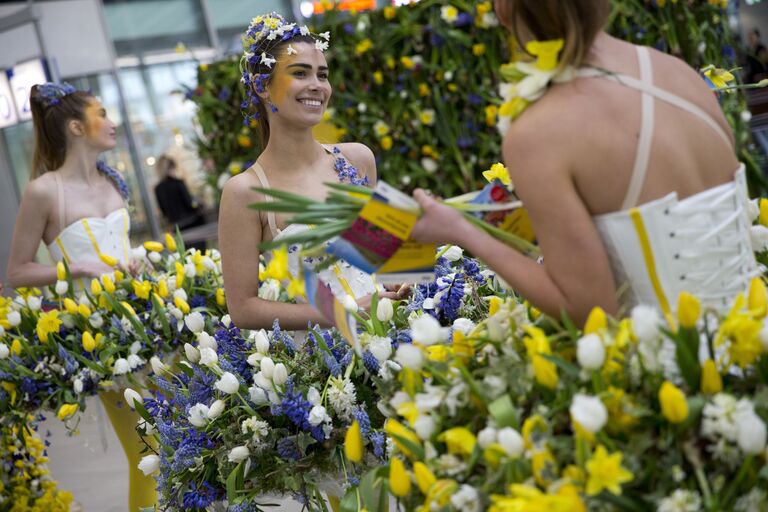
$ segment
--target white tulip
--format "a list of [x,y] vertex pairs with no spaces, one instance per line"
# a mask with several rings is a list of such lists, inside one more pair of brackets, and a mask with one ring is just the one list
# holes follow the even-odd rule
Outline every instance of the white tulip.
[[759,416],[752,411],[741,413],[736,414],[736,420],[738,432],[737,437],[737,441],[740,448],[745,454],[757,454],[761,453],[765,450],[766,444],[767,433],[765,424]]
[[582,367],[588,370],[596,370],[602,367],[605,360],[605,348],[601,339],[598,335],[593,333],[580,338],[577,343],[577,360]]
[[435,305],[434,301],[435,299],[430,297],[425,299],[422,304],[422,309],[427,310],[433,310],[435,309]]
[[319,392],[315,387],[311,387],[307,393],[307,399],[313,406],[320,405],[321,400],[321,396]]
[[259,298],[265,300],[276,301],[279,299],[280,291],[280,287],[279,282],[273,279],[266,279],[262,284],[259,289],[258,294]]
[[208,271],[213,270],[216,268],[216,264],[214,262],[209,256],[205,256],[203,259],[203,265]]
[[200,427],[204,427],[207,425],[208,419],[207,420],[209,410],[208,406],[198,403],[189,409],[188,416],[189,421],[193,426]]
[[420,349],[412,344],[401,344],[398,348],[394,360],[404,367],[413,370],[420,370],[424,363],[424,358]]
[[267,335],[265,330],[262,329],[253,333],[255,344],[257,351],[262,354],[266,354],[269,353],[270,343]]
[[260,368],[261,372],[266,379],[272,379],[275,367],[275,365],[272,359],[268,357],[266,357],[261,360],[260,364]]
[[210,348],[215,351],[218,349],[218,345],[214,337],[204,331],[197,333],[198,344],[199,348]]
[[179,289],[174,290],[173,295],[174,299],[177,298],[184,300],[185,302],[188,301],[188,297],[186,291],[182,288],[177,288]]
[[162,260],[162,256],[159,252],[152,251],[147,256],[148,259],[153,263],[158,263]]
[[357,312],[359,308],[357,303],[353,297],[347,294],[342,301],[344,307],[347,312],[352,313]]
[[288,378],[288,373],[286,368],[283,363],[279,363],[275,365],[273,376],[272,375],[272,379],[275,385],[279,386],[284,385]]
[[147,252],[145,248],[142,246],[138,246],[131,249],[131,259],[134,260],[142,260],[147,256]]
[[309,415],[308,420],[311,425],[315,427],[319,425],[324,421],[327,416],[326,408],[320,405],[316,405],[312,407]]
[[82,379],[78,378],[76,378],[73,383],[73,387],[74,391],[78,394],[82,393],[84,385]]
[[576,393],[569,409],[572,419],[590,433],[595,433],[601,430],[606,423],[608,418],[608,413],[606,408],[598,396],[597,397]]
[[438,321],[432,316],[427,314],[423,314],[410,322],[411,332],[413,341],[427,346],[432,345],[441,340],[442,334],[442,329]]
[[205,321],[203,315],[199,312],[195,311],[190,313],[185,317],[184,321],[188,329],[194,333],[200,333],[205,327]]
[[61,280],[57,280],[56,284],[55,285],[55,293],[60,296],[66,294],[68,290],[69,285],[67,281]]
[[463,251],[459,246],[451,245],[446,251],[443,255],[443,257],[450,261],[454,262],[460,260],[463,255]]
[[437,427],[435,420],[428,414],[420,414],[417,418],[413,425],[414,431],[421,440],[429,440],[435,432]]
[[381,363],[389,359],[392,353],[392,343],[390,338],[389,338],[375,336],[370,339],[368,347],[373,356]]
[[162,362],[159,357],[153,355],[150,359],[150,364],[152,368],[154,374],[161,375],[169,370],[169,367]]
[[0,359],[4,359],[8,357],[10,353],[9,347],[4,343],[0,343]]
[[456,319],[453,323],[453,328],[458,331],[462,332],[465,336],[469,335],[471,331],[475,328],[475,323],[467,318],[460,317]]
[[259,406],[268,404],[269,402],[267,395],[265,390],[260,387],[256,386],[251,386],[249,389],[249,398],[255,405]]
[[145,361],[139,356],[135,354],[129,354],[127,358],[127,360],[131,369],[135,369],[142,365]]
[[768,228],[764,226],[760,225],[754,225],[750,227],[750,238],[753,251],[758,252],[762,252],[768,249]]
[[227,394],[231,394],[235,393],[239,390],[240,384],[237,378],[232,373],[228,372],[224,372],[220,378],[214,383],[215,388]]
[[213,420],[221,415],[225,408],[225,402],[219,399],[215,401],[210,407],[207,416],[209,420]]
[[131,409],[135,410],[136,407],[134,402],[138,402],[139,404],[143,404],[143,399],[141,395],[136,391],[130,388],[126,388],[124,391],[124,398],[127,404]]
[[632,329],[636,337],[642,342],[648,342],[656,340],[659,336],[659,327],[661,319],[656,309],[650,306],[644,305],[639,305],[632,309],[631,317]]
[[129,363],[125,358],[120,358],[115,361],[113,368],[113,375],[121,375],[130,372],[131,368]]
[[498,436],[497,430],[492,427],[486,427],[478,433],[477,437],[477,441],[481,448],[486,449],[491,445],[497,442]]
[[95,329],[99,329],[103,326],[104,322],[103,317],[98,313],[93,313],[89,318],[89,322],[91,326]]
[[238,463],[248,458],[250,454],[247,446],[238,446],[230,450],[228,457],[228,462]]
[[145,476],[148,476],[153,473],[159,470],[160,464],[160,457],[154,454],[150,454],[143,457],[138,465],[138,469],[142,471]]
[[14,327],[18,326],[21,322],[21,316],[19,312],[17,311],[11,311],[7,313],[6,319],[10,327]]
[[147,421],[143,418],[139,418],[137,425],[139,429],[145,433],[145,435],[152,435],[158,432],[157,431],[152,423]]
[[377,307],[376,313],[377,319],[381,322],[389,322],[393,318],[394,312],[393,305],[391,300],[387,298],[380,298]]
[[218,357],[216,352],[210,347],[200,349],[200,364],[206,366],[211,367],[215,366],[218,362]]
[[141,342],[137,341],[135,341],[130,345],[129,350],[130,354],[137,354],[140,352],[142,347]]
[[184,272],[186,277],[193,278],[197,275],[196,269],[195,265],[191,263],[187,263],[184,267]]
[[271,379],[267,379],[261,370],[254,375],[253,379],[255,384],[259,387],[265,390],[273,390],[274,386]]
[[521,456],[524,451],[524,440],[518,431],[510,427],[506,427],[499,430],[497,436],[498,442],[502,447],[507,455],[514,458]]
[[248,364],[255,367],[259,365],[260,361],[265,357],[264,355],[258,352],[254,352],[247,357],[247,360]]
[[229,328],[231,325],[231,318],[229,314],[225,314],[221,319],[221,323],[223,324],[225,328]]
[[40,310],[42,303],[42,298],[37,296],[31,296],[27,298],[27,304],[30,310],[35,311],[36,311]]
[[201,355],[197,348],[193,347],[190,343],[185,343],[184,348],[186,358],[192,363],[196,363],[199,362]]

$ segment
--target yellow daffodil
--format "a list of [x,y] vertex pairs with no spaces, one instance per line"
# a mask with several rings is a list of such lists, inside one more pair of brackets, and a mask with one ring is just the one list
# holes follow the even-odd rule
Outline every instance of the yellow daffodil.
[[58,333],[62,322],[58,317],[59,311],[55,309],[48,312],[42,312],[37,321],[36,332],[40,341],[44,343],[48,341],[49,335]]
[[445,443],[449,453],[454,454],[469,455],[473,452],[476,442],[476,438],[472,432],[469,429],[461,427],[456,427],[447,430],[440,434],[437,439]]
[[600,445],[586,465],[588,476],[586,491],[588,495],[595,495],[605,490],[618,495],[622,493],[621,484],[632,481],[634,477],[633,473],[621,466],[623,455],[619,451],[609,455],[604,446]]
[[388,136],[386,136],[382,138],[380,143],[382,148],[386,151],[392,149],[393,145],[393,141],[392,137]]
[[607,317],[605,311],[600,307],[596,305],[591,311],[588,317],[583,330],[585,335],[592,334],[599,334],[607,329]]
[[20,355],[22,350],[22,346],[20,341],[18,339],[14,339],[11,345],[10,352],[11,355]]
[[701,311],[701,306],[698,298],[687,292],[681,292],[679,296],[677,313],[679,322],[681,327],[690,329],[695,328]]
[[409,424],[413,425],[416,421],[419,415],[419,411],[417,407],[415,402],[411,401],[407,401],[398,405],[396,410],[397,414],[405,419]]
[[359,56],[364,54],[369,51],[373,46],[373,42],[368,38],[366,38],[361,41],[355,46],[355,54]]
[[287,247],[284,246],[273,251],[272,259],[267,266],[265,272],[265,277],[269,279],[275,279],[279,281],[291,278],[288,268],[288,252]]
[[152,289],[152,283],[149,281],[144,281],[132,280],[131,284],[135,294],[139,298],[145,300],[149,300],[149,296]]
[[373,126],[373,130],[377,137],[381,137],[385,136],[390,133],[390,128],[388,124],[381,120],[377,120]]
[[393,495],[400,497],[404,497],[408,495],[411,489],[411,479],[401,459],[395,456],[390,462],[389,481],[390,489]]
[[290,298],[301,297],[306,298],[305,291],[305,286],[303,278],[299,277],[291,279],[286,289],[287,293]]
[[482,173],[483,177],[489,182],[491,182],[496,179],[500,180],[505,186],[509,186],[511,182],[508,170],[502,163],[495,163],[487,170]]
[[64,264],[62,261],[58,261],[56,265],[56,269],[57,277],[58,280],[62,281],[66,280],[67,276],[66,269]]
[[748,307],[751,313],[757,317],[762,318],[766,316],[768,293],[763,279],[759,277],[756,277],[751,280],[748,296]]
[[73,416],[77,412],[78,408],[78,404],[63,404],[59,409],[57,413],[58,419],[63,421]]
[[461,361],[465,363],[469,361],[474,356],[475,352],[472,341],[465,336],[461,331],[455,329],[452,339],[452,350],[455,356]]
[[551,354],[549,341],[544,331],[536,327],[526,325],[525,330],[527,335],[523,340],[532,364],[536,381],[543,386],[552,389],[556,388],[559,380],[556,365],[551,361],[541,356]]
[[703,393],[713,395],[721,392],[723,387],[722,379],[714,360],[708,358],[702,366],[701,383],[701,390]]
[[226,306],[226,302],[225,291],[223,288],[217,288],[215,295],[217,305],[218,305],[222,307]]
[[87,352],[93,352],[97,345],[95,340],[92,334],[88,331],[84,331],[82,334],[82,343],[83,349]]
[[118,269],[117,268],[114,272],[115,281],[117,282],[121,282],[123,280],[124,276],[123,272]]
[[417,485],[422,494],[427,495],[431,487],[437,480],[433,472],[429,469],[427,465],[420,461],[416,461],[413,466],[414,474]]
[[400,61],[401,65],[406,69],[410,70],[414,68],[415,64],[414,60],[410,57],[406,56],[401,56]]
[[577,491],[572,486],[566,485],[560,486],[556,494],[546,494],[534,486],[522,484],[510,484],[511,496],[491,495],[491,505],[487,512],[524,512],[528,511],[545,512],[585,512],[586,508]]
[[499,108],[495,105],[490,105],[485,108],[486,125],[491,127],[495,126],[499,112]]
[[382,72],[377,70],[373,73],[373,77],[374,81],[377,85],[381,85],[383,83],[384,79],[383,74]]
[[238,134],[237,139],[238,145],[243,148],[250,148],[253,144],[253,143],[250,137],[247,133],[240,133],[242,134]]
[[177,249],[177,245],[175,240],[173,236],[169,233],[165,233],[164,237],[166,246],[167,248],[170,252],[175,252]]
[[435,119],[435,111],[431,109],[427,109],[422,111],[419,116],[420,123],[424,125],[429,126],[434,125]]
[[727,70],[717,68],[714,66],[707,66],[704,70],[704,74],[711,82],[715,89],[719,89],[728,88],[728,83],[735,81],[735,76]]
[[526,49],[529,54],[537,57],[536,66],[540,71],[551,71],[558,67],[558,56],[564,45],[564,41],[560,39],[549,41],[532,41],[526,44]]
[[383,429],[390,437],[399,450],[408,457],[411,458],[415,455],[402,440],[406,442],[410,445],[421,446],[418,436],[412,431],[393,418],[388,418]]
[[361,462],[363,455],[363,441],[359,423],[356,419],[346,432],[344,446],[346,458],[353,462]]
[[436,503],[438,507],[443,507],[448,504],[451,497],[458,488],[458,484],[455,480],[449,479],[438,479],[431,487],[420,510],[424,512],[430,511],[433,503]]
[[396,14],[396,8],[392,6],[385,6],[383,10],[383,14],[386,20],[391,20],[395,18]]
[[689,410],[685,395],[679,388],[669,381],[665,381],[660,388],[658,396],[661,407],[662,415],[671,423],[678,424],[683,422],[688,418]]
[[473,55],[477,56],[481,56],[485,54],[486,52],[486,45],[481,43],[478,43],[473,45],[472,50]]
[[418,88],[418,92],[419,96],[424,97],[429,96],[431,92],[430,88],[427,84],[423,82],[419,84]]

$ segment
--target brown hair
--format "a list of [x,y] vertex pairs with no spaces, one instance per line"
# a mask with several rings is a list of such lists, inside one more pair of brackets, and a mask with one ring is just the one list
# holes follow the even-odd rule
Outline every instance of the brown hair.
[[586,58],[596,36],[604,27],[610,13],[610,0],[497,0],[498,15],[504,24],[508,26],[517,40],[521,41],[519,32],[521,28],[527,29],[534,40],[545,41],[561,39],[565,42],[559,58],[560,66],[581,66]]
[[159,174],[164,178],[168,176],[170,172],[176,169],[177,165],[175,160],[168,155],[164,154],[159,157],[156,164],[156,168]]
[[[264,100],[257,101],[259,102],[254,102],[258,120],[257,127],[257,135],[262,151],[267,145],[270,135],[270,130],[268,118],[268,112]],[[314,45],[316,40],[310,35],[298,35],[284,42],[281,42],[268,50],[273,55],[278,55],[280,51],[290,43],[306,43]],[[276,66],[271,68],[261,63],[254,65],[248,63],[248,72],[252,74],[257,74],[268,75],[265,85],[265,87],[271,83],[272,78],[272,74]],[[272,42],[268,41],[264,42],[268,44]]]
[[35,137],[35,146],[31,178],[36,178],[48,171],[56,170],[62,166],[66,158],[67,144],[67,123],[73,119],[83,122],[86,120],[86,110],[93,96],[89,92],[81,91],[76,91],[59,98],[57,104],[51,104],[39,94],[38,86],[34,85],[31,90],[30,101]]

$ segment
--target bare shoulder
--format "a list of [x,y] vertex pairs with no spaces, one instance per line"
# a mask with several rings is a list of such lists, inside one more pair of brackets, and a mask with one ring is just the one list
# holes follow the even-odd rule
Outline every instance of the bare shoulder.
[[351,164],[357,168],[369,178],[369,180],[375,181],[376,177],[376,166],[374,154],[370,148],[364,144],[354,142],[335,144],[344,156],[349,159]]
[[261,185],[253,172],[245,171],[227,180],[223,188],[222,195],[222,202],[226,200],[235,202],[250,201],[261,195],[252,189]]
[[51,172],[49,172],[29,182],[24,192],[24,199],[39,202],[35,208],[45,208],[57,200],[57,194],[55,178]]

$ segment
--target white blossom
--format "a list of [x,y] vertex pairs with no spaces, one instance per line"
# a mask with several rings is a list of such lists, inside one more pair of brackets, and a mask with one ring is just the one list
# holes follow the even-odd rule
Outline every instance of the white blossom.
[[141,470],[144,475],[147,476],[159,470],[160,464],[160,457],[154,454],[150,454],[143,457],[138,465],[138,469]]
[[514,458],[522,455],[524,450],[524,440],[518,431],[510,427],[506,427],[499,430],[497,434],[498,443],[501,445],[507,455]]
[[118,358],[115,362],[113,368],[113,375],[121,375],[130,372],[131,368],[129,363],[126,359],[122,358]]
[[451,496],[450,501],[455,510],[459,510],[463,512],[479,512],[481,509],[481,501],[475,488],[466,484],[462,484],[460,488]]
[[247,446],[238,446],[231,449],[228,455],[228,461],[230,462],[237,463],[241,462],[249,457],[250,453]]
[[411,344],[401,344],[396,351],[395,360],[398,363],[403,367],[413,370],[420,370],[424,363],[424,356],[419,348]]
[[139,404],[143,404],[143,399],[141,395],[136,391],[131,388],[126,388],[124,391],[124,398],[127,404],[131,409],[135,409],[135,402],[138,402]]
[[433,317],[427,314],[423,314],[410,322],[411,332],[413,341],[427,346],[432,345],[442,340],[442,329],[439,322]]
[[205,327],[205,322],[204,318],[200,312],[196,311],[190,313],[185,317],[184,321],[188,329],[194,333],[200,333]]
[[582,367],[588,370],[596,370],[602,367],[605,360],[605,348],[601,339],[598,335],[593,333],[582,337],[577,342],[577,360]]
[[185,343],[184,348],[186,358],[192,363],[197,363],[200,359],[201,355],[197,348],[193,347],[190,343]]
[[150,359],[150,364],[154,373],[157,375],[161,375],[169,370],[169,367],[162,362],[159,357],[153,355]]
[[209,408],[205,404],[197,403],[189,409],[188,416],[190,423],[194,426],[199,427],[203,427],[207,425],[208,419]]
[[437,429],[436,423],[432,416],[428,414],[420,414],[417,418],[413,425],[414,431],[421,440],[426,440],[430,439]]
[[250,400],[257,406],[266,405],[269,401],[266,391],[260,387],[256,386],[252,386],[248,388]]
[[768,249],[768,228],[764,226],[760,225],[754,225],[750,227],[750,238],[753,251],[758,252],[762,252]]
[[223,412],[225,408],[226,404],[223,400],[218,399],[212,403],[209,409],[207,416],[209,420],[213,420],[220,416]]
[[21,316],[19,312],[14,310],[7,313],[6,319],[10,327],[14,327],[18,326],[21,322]]
[[660,500],[657,510],[657,512],[699,512],[702,508],[701,498],[697,492],[684,489],[676,489],[672,494]]
[[390,338],[386,337],[372,336],[369,341],[368,347],[370,351],[380,364],[382,363],[390,358],[392,354],[392,343]]
[[313,426],[317,426],[327,420],[325,419],[330,419],[325,408],[320,405],[314,405],[310,411],[308,419],[309,423]]
[[209,367],[215,366],[218,362],[218,355],[213,349],[209,347],[204,348],[200,349],[200,364]]
[[462,332],[465,336],[469,335],[471,331],[475,328],[475,324],[471,319],[460,317],[453,321],[453,326],[454,330]]
[[197,333],[198,344],[199,348],[210,348],[215,351],[218,349],[218,345],[214,337],[208,333],[204,331]]
[[270,347],[270,343],[266,333],[262,328],[260,331],[256,331],[252,334],[254,338],[255,346],[258,352],[264,354],[268,354]]
[[606,408],[599,397],[595,397],[578,393],[574,395],[572,403],[569,409],[572,418],[588,432],[595,433],[602,429],[606,423],[608,418],[608,413]]
[[27,298],[27,304],[30,310],[35,311],[41,310],[40,309],[42,304],[42,300],[41,297],[35,296],[31,296]]
[[274,384],[278,386],[282,386],[287,382],[288,378],[288,374],[287,369],[283,363],[279,363],[275,365],[274,372],[272,378]]
[[214,383],[215,388],[227,394],[231,394],[235,393],[239,390],[240,384],[236,376],[229,372],[224,372],[220,378]]
[[55,293],[60,296],[66,294],[68,290],[69,286],[68,282],[64,280],[57,280],[56,284],[55,285]]
[[443,257],[452,262],[455,262],[461,259],[463,255],[463,249],[455,245],[450,245],[446,251],[444,252]]
[[491,445],[497,442],[497,430],[492,427],[488,426],[480,431],[477,436],[477,441],[481,448],[486,449]]
[[0,343],[0,359],[4,359],[8,357],[10,353],[9,347],[4,343]]
[[378,303],[376,313],[377,319],[381,322],[389,322],[392,318],[394,313],[392,301],[388,298],[381,298]]

